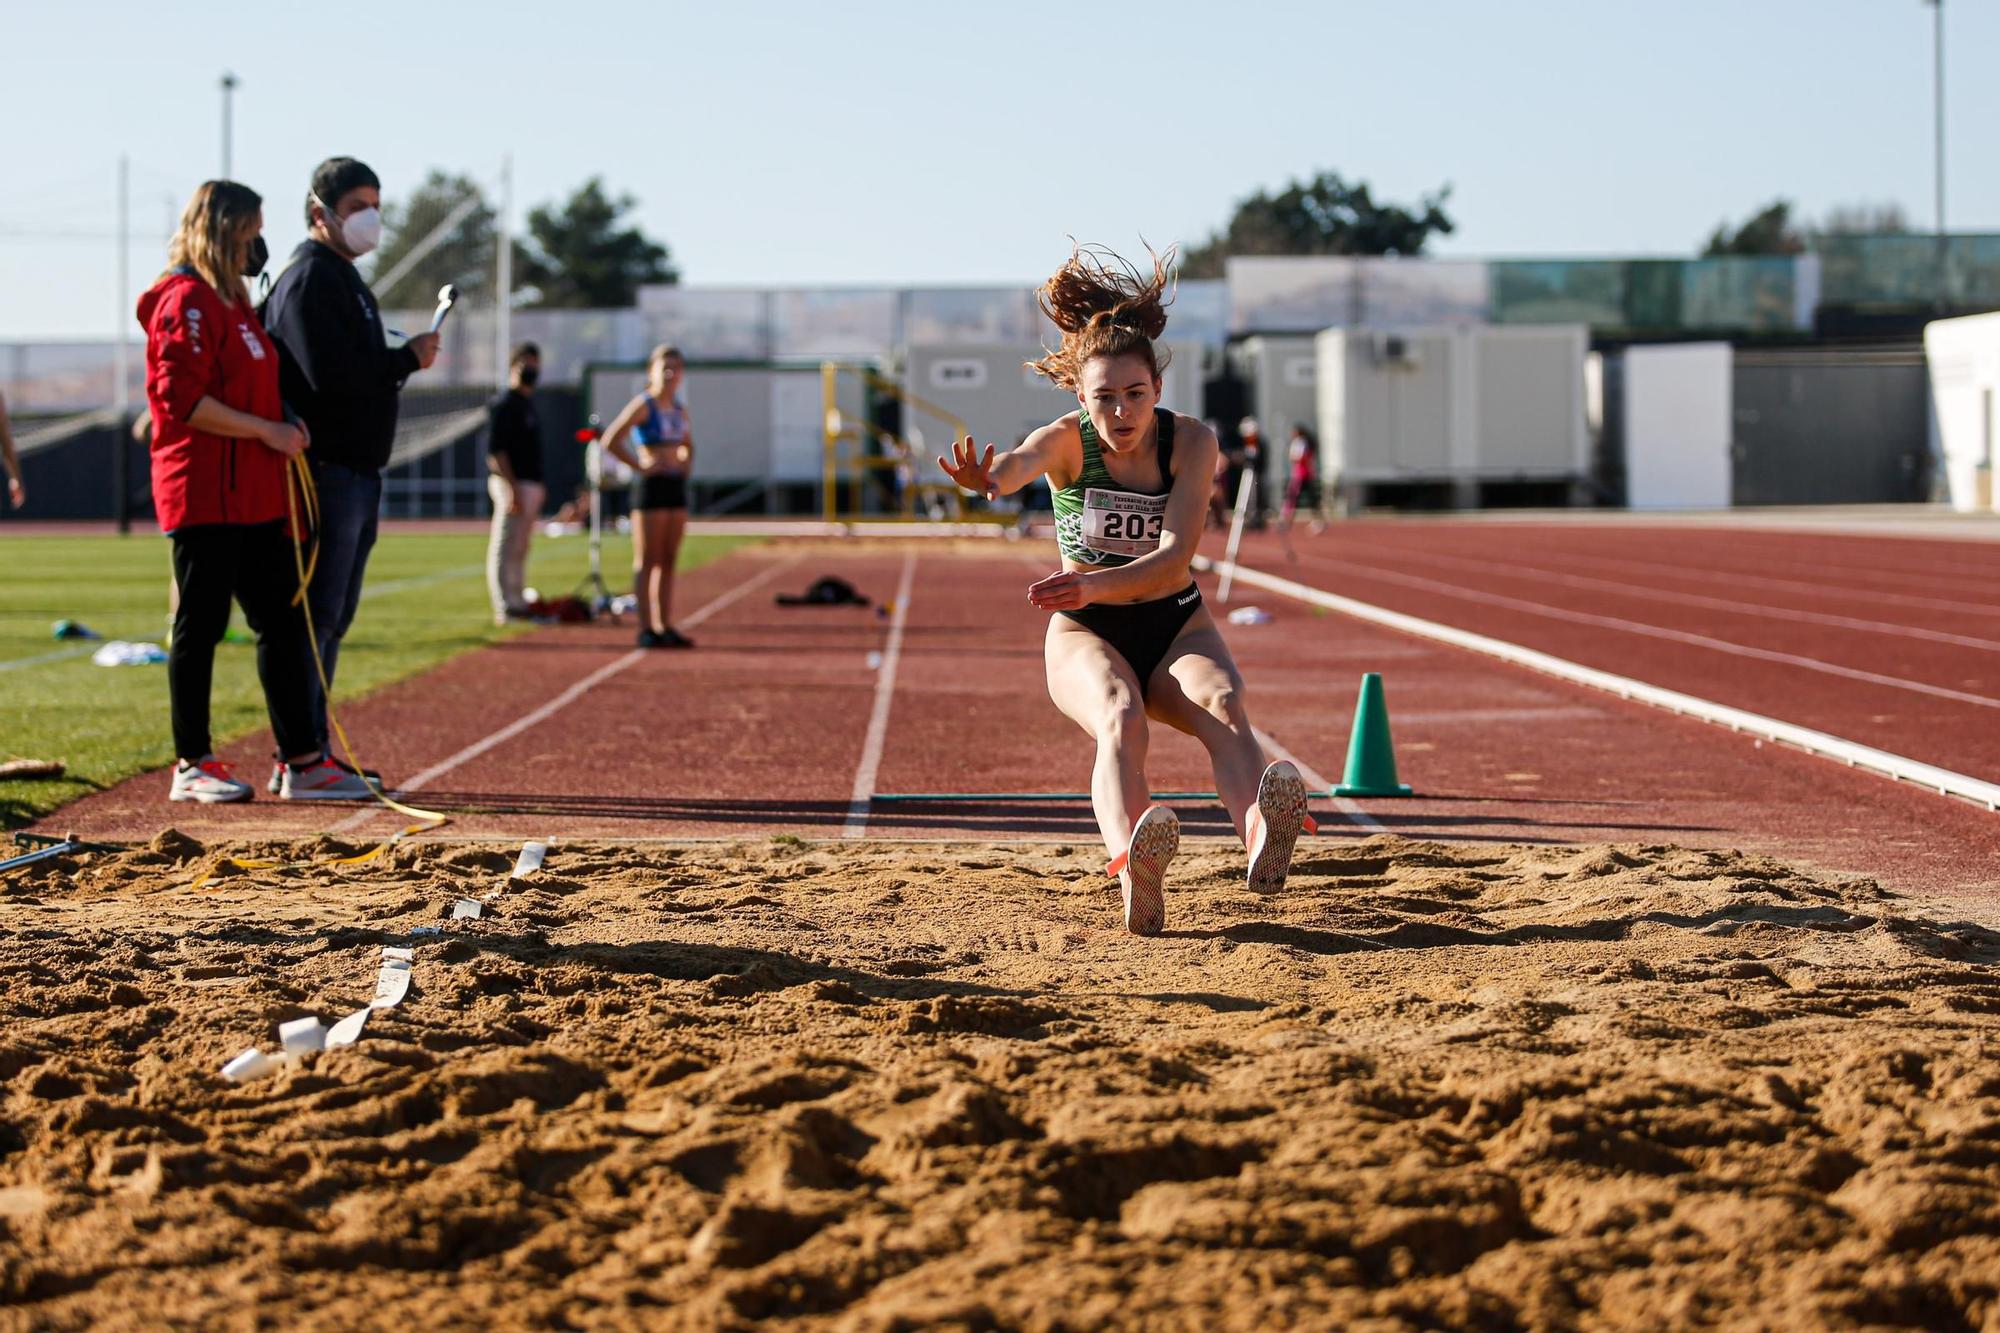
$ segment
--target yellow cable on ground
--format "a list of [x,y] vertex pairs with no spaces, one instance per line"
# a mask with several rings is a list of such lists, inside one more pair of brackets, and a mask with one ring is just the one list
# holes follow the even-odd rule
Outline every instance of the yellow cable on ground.
[[[308,557],[302,530],[318,531],[320,511],[316,485],[303,455],[292,455],[286,461],[289,527],[300,585],[291,603],[301,608],[330,726],[352,771],[362,773],[362,767],[333,707],[329,682],[313,626],[307,591],[317,566],[318,544],[314,540]],[[362,781],[376,801],[391,810],[421,822],[401,830],[365,853],[310,864],[341,866],[359,864],[373,860],[406,837],[436,829],[449,822],[447,815],[397,802],[365,777]],[[288,862],[223,857],[197,878],[190,887],[199,888],[225,865],[247,870],[280,868]]]

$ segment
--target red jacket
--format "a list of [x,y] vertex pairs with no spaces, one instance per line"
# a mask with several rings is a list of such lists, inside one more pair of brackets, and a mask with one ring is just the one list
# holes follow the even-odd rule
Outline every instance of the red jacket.
[[204,395],[257,418],[283,420],[277,353],[251,305],[227,306],[203,279],[185,268],[169,272],[141,297],[136,312],[146,332],[146,390],[152,418],[151,475],[156,514],[163,532],[196,525],[263,523],[287,517],[285,459],[260,441],[215,435],[193,428],[187,421]]

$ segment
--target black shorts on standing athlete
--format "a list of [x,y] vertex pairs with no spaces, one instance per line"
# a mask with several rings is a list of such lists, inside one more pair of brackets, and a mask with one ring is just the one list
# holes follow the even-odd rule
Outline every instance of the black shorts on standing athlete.
[[[629,487],[632,510],[686,509],[688,505],[687,477],[684,473],[650,474],[636,474]],[[665,413],[649,397],[647,414],[633,426],[633,442],[648,448],[674,447],[686,442],[689,433],[687,416],[677,404]]]

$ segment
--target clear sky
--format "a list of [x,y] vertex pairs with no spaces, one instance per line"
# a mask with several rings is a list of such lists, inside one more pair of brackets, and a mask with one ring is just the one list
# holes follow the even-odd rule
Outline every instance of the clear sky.
[[[1066,235],[1123,247],[1202,239],[1245,193],[1332,168],[1402,202],[1449,182],[1459,231],[1435,252],[1463,256],[1691,253],[1715,224],[1787,195],[1810,217],[1838,203],[1896,202],[1924,228],[1932,223],[1932,10],[1920,0],[1161,0],[1148,4],[1040,3],[572,0],[568,3],[220,4],[202,0],[102,0],[73,4],[10,4],[0,23],[0,107],[6,122],[7,187],[0,191],[0,339],[104,337],[161,265],[167,215],[220,166],[220,72],[237,73],[234,174],[267,196],[267,239],[281,255],[303,234],[298,208],[313,163],[338,152],[370,162],[392,200],[436,166],[494,181],[504,152],[514,155],[517,209],[562,196],[592,173],[640,199],[637,217],[695,283],[892,285],[1037,282],[1066,254]],[[1946,0],[1949,226],[1999,231],[2000,1]],[[133,292],[115,290],[116,163],[132,159]]]

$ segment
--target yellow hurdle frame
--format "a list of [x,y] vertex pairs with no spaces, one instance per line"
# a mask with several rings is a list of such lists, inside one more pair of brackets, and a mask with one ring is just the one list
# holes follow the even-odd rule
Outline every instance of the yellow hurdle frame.
[[[901,521],[917,521],[925,517],[918,509],[920,499],[941,494],[950,496],[955,522],[1010,522],[1012,515],[970,510],[961,490],[940,474],[932,474],[933,459],[914,457],[910,440],[875,427],[868,421],[846,421],[839,405],[840,376],[853,375],[871,392],[889,395],[915,410],[950,427],[954,444],[971,436],[967,423],[956,415],[904,388],[869,365],[825,360],[821,365],[823,392],[823,518],[829,523],[841,521],[840,479],[844,467],[849,477],[849,516],[862,513],[862,482],[870,470],[893,469],[909,461],[917,479],[901,490]],[[863,444],[872,436],[885,447],[881,455],[869,455]],[[936,475],[936,480],[921,480],[928,475]]]

